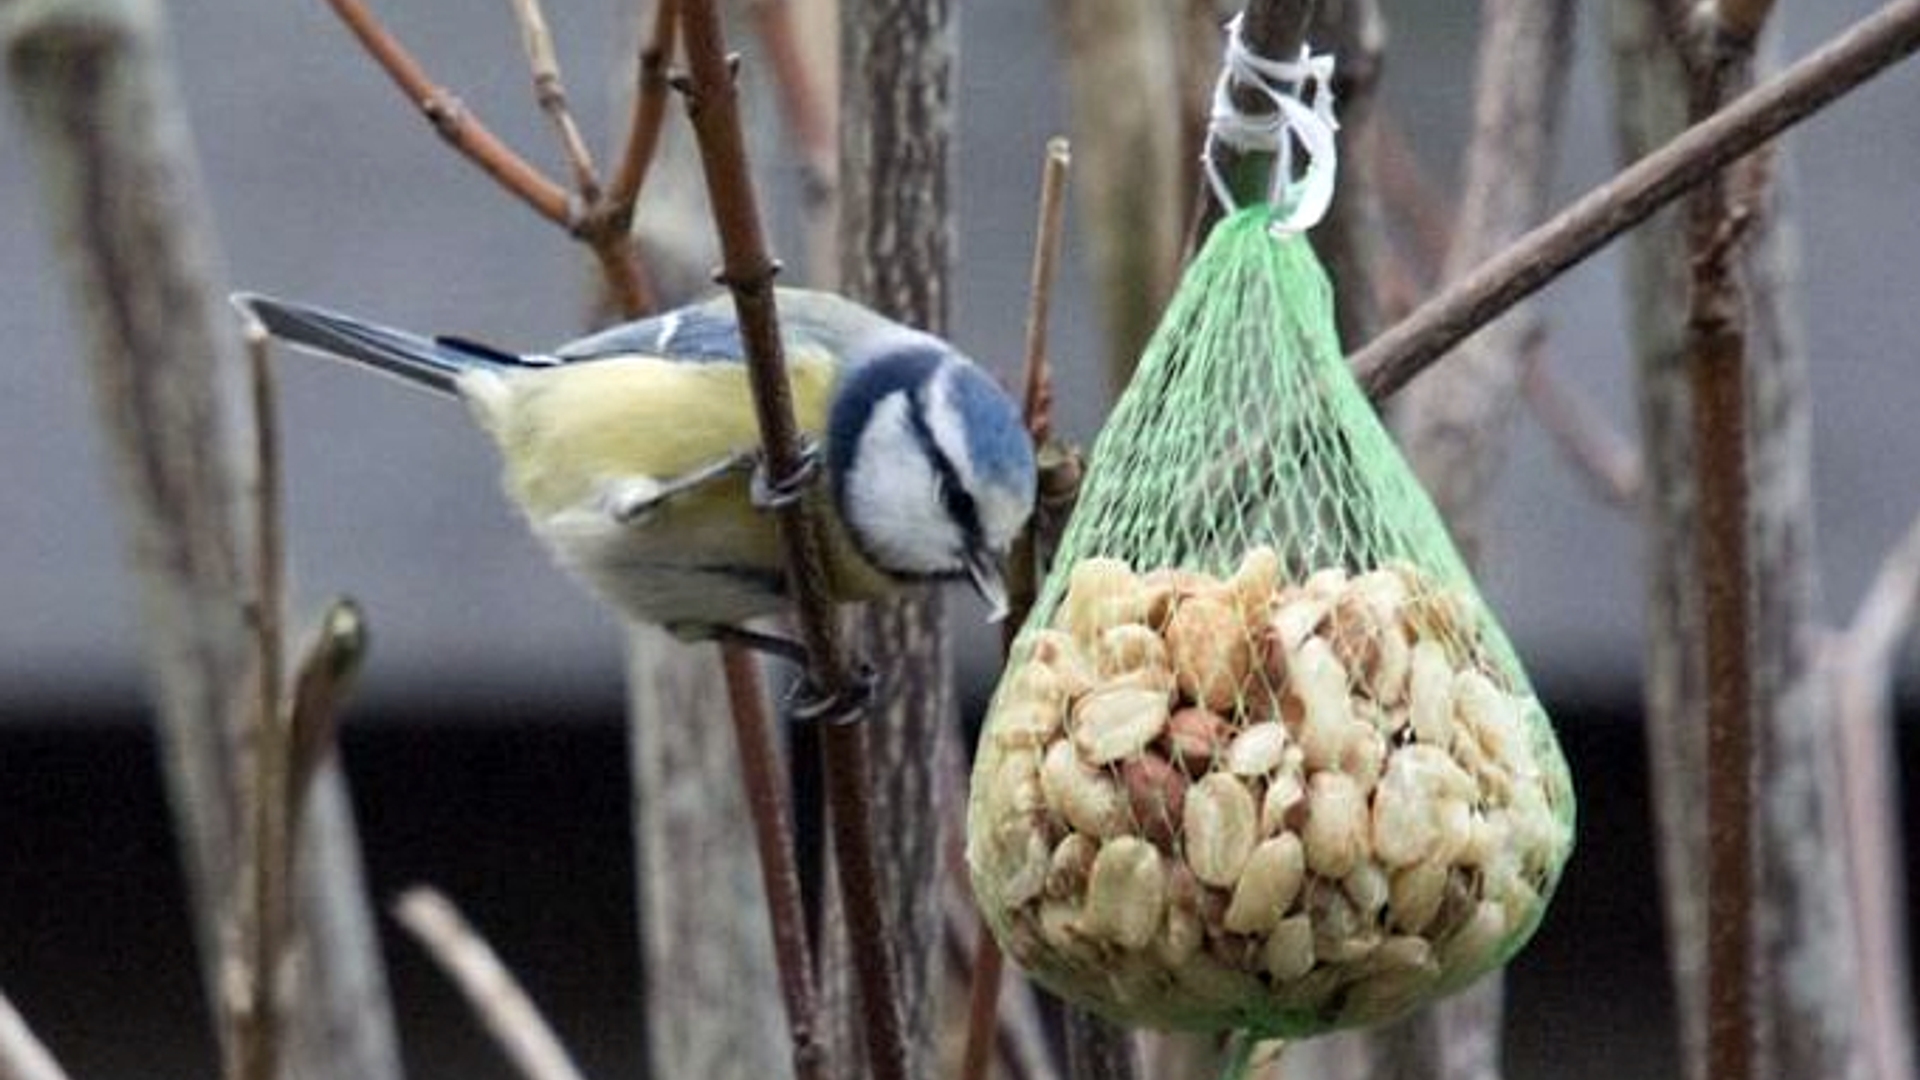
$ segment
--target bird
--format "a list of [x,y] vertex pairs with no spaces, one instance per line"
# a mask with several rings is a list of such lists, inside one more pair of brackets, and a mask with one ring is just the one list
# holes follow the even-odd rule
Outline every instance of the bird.
[[[604,330],[542,352],[512,352],[460,336],[423,336],[310,305],[239,292],[231,300],[257,327],[299,349],[358,364],[460,401],[500,453],[505,492],[557,563],[618,611],[689,640],[730,640],[799,658],[798,646],[742,625],[793,603],[774,518],[757,496],[760,439],[734,303],[725,291],[706,300]],[[986,371],[940,337],[903,325],[835,293],[782,287],[774,292],[797,424],[817,454],[820,480],[805,494],[822,535],[828,595],[837,603],[874,599],[918,583],[965,579],[984,599],[994,622],[1006,616],[1003,558],[1034,509],[1035,453],[1018,407]]]

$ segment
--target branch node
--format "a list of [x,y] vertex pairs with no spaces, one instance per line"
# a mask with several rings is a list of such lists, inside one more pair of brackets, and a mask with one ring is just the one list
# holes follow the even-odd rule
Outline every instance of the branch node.
[[[782,261],[776,258],[767,258],[757,266],[750,266],[740,272],[731,271],[724,266],[715,269],[710,277],[715,283],[737,291],[754,291],[769,288],[772,282],[784,268]],[[693,105],[690,99],[689,108]]]
[[877,669],[866,660],[856,659],[850,665],[849,677],[844,687],[837,692],[823,691],[810,674],[801,678],[789,698],[790,714],[796,722],[830,727],[845,726],[863,720],[877,694],[879,679]]
[[457,143],[468,114],[463,102],[455,95],[443,88],[435,88],[430,95],[419,100],[418,107],[440,136],[447,141]]
[[769,476],[764,458],[755,468],[750,481],[750,500],[757,510],[778,511],[796,504],[813,485],[819,476],[822,456],[818,442],[809,436],[801,435],[796,450],[796,466],[785,475],[776,477]]

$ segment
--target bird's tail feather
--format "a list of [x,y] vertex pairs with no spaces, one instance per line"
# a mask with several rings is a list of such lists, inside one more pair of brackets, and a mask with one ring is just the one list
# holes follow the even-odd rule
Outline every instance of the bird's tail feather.
[[446,394],[456,394],[456,377],[475,368],[499,367],[506,355],[458,342],[438,341],[322,309],[251,293],[235,293],[231,301],[274,336],[295,345],[333,357],[360,363],[418,385]]

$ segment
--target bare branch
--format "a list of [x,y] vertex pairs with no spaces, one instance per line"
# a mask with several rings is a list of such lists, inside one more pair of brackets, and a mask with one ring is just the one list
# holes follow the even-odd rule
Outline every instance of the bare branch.
[[1023,406],[1029,433],[1036,446],[1044,443],[1051,437],[1052,374],[1048,361],[1047,336],[1054,283],[1064,234],[1066,180],[1072,158],[1067,140],[1057,137],[1049,140],[1042,177],[1037,230],[1030,274],[1030,295],[1025,334],[1025,346]]
[[1895,658],[1902,643],[1912,631],[1916,616],[1920,611],[1920,516],[1917,516],[1899,541],[1887,554],[1867,590],[1846,633],[1846,645],[1861,668],[1880,673],[1883,680],[1891,677]]
[[539,0],[510,0],[531,69],[537,103],[555,127],[581,203],[590,206],[598,202],[601,194],[601,185],[591,154],[569,109],[566,91],[548,27]]
[[67,1075],[50,1053],[34,1034],[4,994],[0,992],[0,1080],[67,1080]]
[[[833,848],[849,922],[860,948],[854,950],[870,1065],[879,1080],[903,1080],[908,1070],[908,1050],[900,1012],[894,963],[876,876],[867,725],[861,722],[870,692],[843,645],[839,622],[828,598],[822,539],[811,516],[811,500],[791,497],[776,509],[787,579],[796,598],[797,620],[808,655],[805,703],[814,720],[822,721],[826,783],[832,802]],[[683,0],[681,16],[689,74],[685,86],[689,116],[698,140],[723,256],[722,278],[733,292],[770,488],[799,491],[811,468],[801,451],[779,333],[772,278],[776,268],[767,251],[739,118],[737,94],[713,0]]]
[[325,0],[373,58],[448,143],[546,219],[566,228],[574,228],[578,214],[566,191],[500,141],[452,94],[432,80],[411,53],[385,28],[361,0]]
[[1349,358],[1364,386],[1376,401],[1393,394],[1460,340],[1718,170],[1920,48],[1920,0],[1892,0],[1820,49],[1612,178],[1472,272]]
[[248,723],[250,742],[248,782],[242,784],[241,852],[229,914],[234,943],[224,961],[233,971],[222,987],[224,1020],[228,1026],[226,1075],[233,1080],[273,1080],[280,1071],[285,1018],[279,987],[282,962],[292,927],[293,836],[287,817],[287,741],[279,707],[281,689],[284,555],[280,524],[280,474],[275,393],[267,333],[250,319],[244,331],[255,423],[255,593],[251,611],[257,657],[256,699]]
[[817,985],[795,858],[789,840],[792,834],[791,815],[785,796],[784,768],[774,741],[755,658],[737,646],[720,647],[731,717],[734,721],[740,768],[750,807],[792,1050],[793,1068],[797,1080],[822,1080],[827,1074],[827,1055],[818,1030]]
[[811,213],[832,205],[837,187],[837,149],[831,101],[821,90],[818,77],[804,57],[795,26],[795,5],[789,0],[762,0],[750,6],[756,34],[762,42],[784,121],[799,151],[803,205]]
[[367,651],[368,637],[365,620],[358,606],[350,598],[340,597],[330,603],[301,655],[287,709],[287,732],[290,766],[286,793],[290,826],[298,831],[311,790],[323,767],[334,752],[338,709],[349,691]]
[[393,906],[394,915],[456,984],[500,1047],[527,1080],[584,1080],[583,1075],[521,986],[493,951],[442,893],[424,886],[408,889]]
[[1885,959],[1863,964],[1859,983],[1861,1053],[1874,1080],[1910,1080],[1914,1075],[1914,1049],[1909,1035],[1913,1001],[1909,971],[1897,958],[1907,955],[1906,888],[1901,875],[1898,783],[1890,686],[1901,641],[1908,639],[1920,600],[1920,515],[1916,517],[1880,566],[1847,630],[1834,645],[1828,666],[1834,705],[1833,741],[1839,758],[1851,904],[1860,957]]
[[606,200],[614,212],[625,222],[630,222],[638,196],[657,150],[664,122],[670,88],[668,70],[676,45],[678,21],[678,0],[656,0],[654,23],[647,43],[641,52],[638,67],[638,86],[624,149]]

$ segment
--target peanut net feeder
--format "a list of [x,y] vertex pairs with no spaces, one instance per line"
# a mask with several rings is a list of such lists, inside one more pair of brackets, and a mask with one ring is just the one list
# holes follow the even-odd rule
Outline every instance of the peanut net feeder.
[[1077,509],[991,705],[975,760],[966,847],[978,904],[1006,953],[1051,992],[1119,1023],[1290,1038],[1387,1020],[1462,987],[1511,958],[1538,926],[1573,843],[1574,798],[1564,757],[1524,671],[1428,500],[1343,362],[1328,283],[1305,237],[1272,205],[1252,205],[1224,219],[1189,269],[1095,448]]

